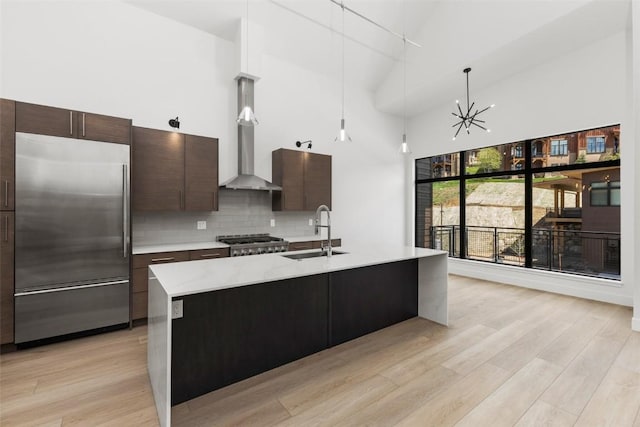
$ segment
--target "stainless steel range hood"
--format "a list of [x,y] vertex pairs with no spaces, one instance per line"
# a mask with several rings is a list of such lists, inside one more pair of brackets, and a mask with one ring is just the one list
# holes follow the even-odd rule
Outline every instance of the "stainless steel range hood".
[[[254,174],[254,126],[238,126],[238,175],[222,184],[220,188],[235,189],[264,190],[268,191],[275,190],[282,190],[282,188]],[[254,80],[245,76],[241,76],[237,78],[238,86],[238,113],[239,115],[244,105],[249,105],[253,110],[254,104]]]

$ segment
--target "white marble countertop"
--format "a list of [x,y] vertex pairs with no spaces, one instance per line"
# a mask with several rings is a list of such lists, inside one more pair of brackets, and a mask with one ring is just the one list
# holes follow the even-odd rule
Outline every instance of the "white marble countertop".
[[[132,254],[135,255],[164,252],[184,251],[193,250],[224,248],[229,247],[229,245],[215,241],[208,242],[190,242],[166,244],[144,245],[133,245]],[[278,236],[291,243],[311,241],[319,241],[324,239],[314,234],[309,236]],[[333,239],[340,238],[338,237],[334,237]]]
[[[284,257],[282,253],[257,255],[246,257],[234,257],[152,265],[149,268],[169,297],[174,297],[248,285],[361,267],[385,263],[440,255],[446,257],[448,252],[405,246],[398,246],[372,250],[366,247],[346,247],[338,249],[347,253],[330,257],[322,257],[300,260],[294,260]],[[290,252],[298,253],[319,251],[315,250]]]

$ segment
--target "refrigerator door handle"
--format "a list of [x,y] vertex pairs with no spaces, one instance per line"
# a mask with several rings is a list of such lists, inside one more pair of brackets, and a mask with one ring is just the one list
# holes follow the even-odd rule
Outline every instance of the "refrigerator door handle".
[[48,289],[32,291],[19,292],[14,294],[15,297],[26,296],[40,294],[69,291],[107,286],[129,283],[129,280],[120,280],[116,281],[98,283],[82,285]]
[[122,197],[123,213],[122,211],[123,219],[123,258],[127,258],[128,254],[127,235],[128,225],[127,216],[128,218],[127,211],[127,165],[123,163],[122,168],[122,175],[123,179],[122,190]]

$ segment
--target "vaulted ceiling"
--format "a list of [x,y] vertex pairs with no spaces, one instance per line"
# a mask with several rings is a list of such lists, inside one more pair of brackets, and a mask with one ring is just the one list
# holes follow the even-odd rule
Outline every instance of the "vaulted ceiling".
[[[407,44],[407,108],[411,115],[464,95],[463,67],[472,66],[471,83],[476,90],[625,29],[629,21],[630,0],[345,0],[344,4],[397,33],[405,33],[408,38],[421,44],[420,49]],[[337,79],[341,77],[342,39],[342,9],[328,0],[249,0],[249,20],[260,25],[264,31],[264,50],[268,54]],[[348,12],[344,14],[345,36],[345,79],[348,85],[358,85],[375,93],[376,108],[394,114],[401,114],[404,106],[403,85],[403,45],[402,40]],[[131,4],[231,41],[235,38],[240,19],[247,15],[246,0],[125,0]]]

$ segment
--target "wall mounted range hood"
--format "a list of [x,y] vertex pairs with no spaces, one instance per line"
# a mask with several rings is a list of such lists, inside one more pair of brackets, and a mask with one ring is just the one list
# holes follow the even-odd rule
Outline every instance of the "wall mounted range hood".
[[[238,175],[222,184],[220,188],[235,189],[264,190],[268,191],[275,190],[282,190],[282,188],[254,174],[254,126],[238,126]],[[253,110],[254,106],[254,79],[244,76],[237,77],[238,87],[238,115],[245,105],[249,105]]]

